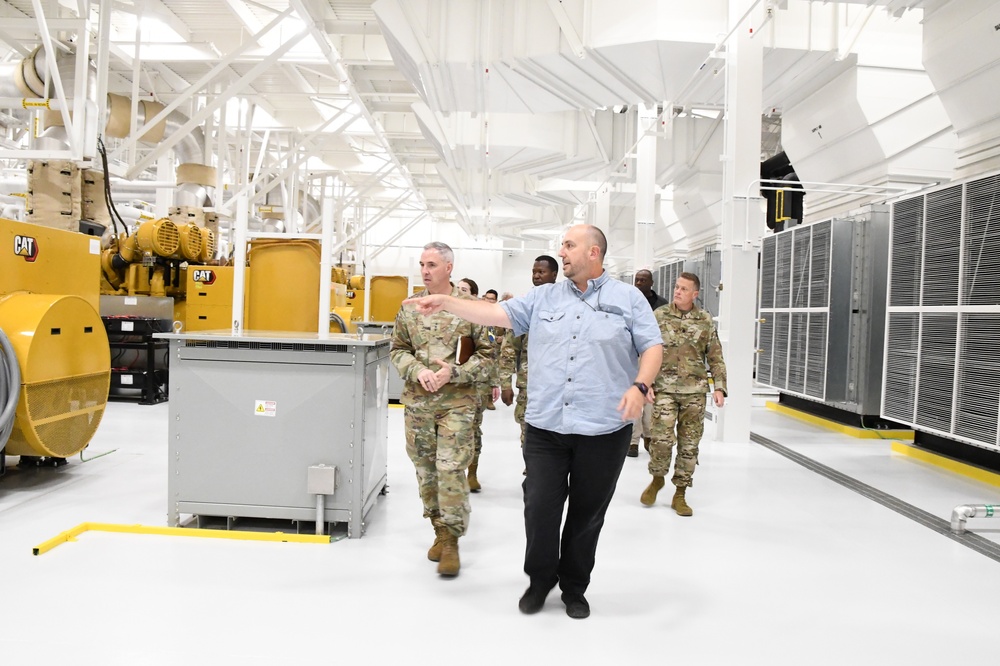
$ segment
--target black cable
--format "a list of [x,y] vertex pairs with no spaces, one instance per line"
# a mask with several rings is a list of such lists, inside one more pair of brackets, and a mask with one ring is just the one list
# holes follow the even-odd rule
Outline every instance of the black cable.
[[[106,150],[102,140],[99,136],[98,138],[98,149],[102,159],[104,178],[104,196],[105,200],[116,236],[118,233],[118,224],[116,220],[117,211],[114,209],[110,189],[110,176],[107,159]],[[123,227],[127,236],[127,227],[122,220]]]
[[102,139],[98,136],[97,143],[98,150],[102,158],[102,162],[104,178],[103,191],[105,202],[109,210],[109,215],[116,238],[118,234],[118,228],[116,219],[111,213],[110,209],[109,190],[108,182],[110,178],[105,149]]
[[116,220],[121,223],[126,237],[128,237],[128,226],[118,212],[114,204],[111,192],[110,183],[111,178],[108,165],[106,150],[101,137],[97,138],[97,146],[102,159],[103,170],[104,174],[104,182],[105,198],[116,234],[118,231]]

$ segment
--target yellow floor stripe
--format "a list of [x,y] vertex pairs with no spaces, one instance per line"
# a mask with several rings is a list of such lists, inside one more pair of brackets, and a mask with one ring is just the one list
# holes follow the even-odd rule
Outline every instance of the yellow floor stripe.
[[891,446],[892,451],[936,466],[954,473],[988,484],[1000,487],[1000,474],[993,472],[934,453],[918,447],[900,442],[893,442]]
[[767,401],[766,406],[770,409],[805,422],[856,438],[873,439],[885,439],[909,441],[913,441],[915,433],[911,430],[900,429],[892,430],[881,430],[860,428],[838,423],[828,419],[801,411],[773,401]]
[[41,555],[66,542],[75,541],[77,536],[88,531],[97,531],[117,533],[144,534],[238,540],[303,543],[331,543],[330,535],[293,534],[278,532],[228,531],[221,530],[110,524],[85,522],[52,538],[33,548],[33,555]]

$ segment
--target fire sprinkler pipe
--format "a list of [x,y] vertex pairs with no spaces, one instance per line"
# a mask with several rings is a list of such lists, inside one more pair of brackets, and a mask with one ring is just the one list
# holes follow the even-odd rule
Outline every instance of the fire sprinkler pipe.
[[968,518],[977,517],[994,517],[996,513],[997,505],[985,504],[975,504],[973,505],[959,505],[953,509],[951,520],[951,531],[956,534],[964,534],[966,531],[966,522]]

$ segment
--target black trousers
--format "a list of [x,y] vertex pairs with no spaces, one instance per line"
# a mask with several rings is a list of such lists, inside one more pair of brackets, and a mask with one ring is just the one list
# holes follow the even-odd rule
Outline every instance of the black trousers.
[[[632,425],[626,424],[616,432],[599,436],[566,435],[537,428],[527,423],[523,454],[526,467],[526,475],[523,483],[526,544],[524,571],[529,576],[532,586],[550,589],[558,583],[563,592],[583,594],[587,589],[595,562],[596,549],[607,509],[612,499],[630,442]],[[563,508],[568,497],[568,507],[560,541]]]

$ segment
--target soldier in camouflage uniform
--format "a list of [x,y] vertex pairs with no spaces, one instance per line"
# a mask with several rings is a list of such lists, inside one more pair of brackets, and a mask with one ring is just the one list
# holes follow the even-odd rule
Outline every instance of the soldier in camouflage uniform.
[[[501,397],[505,405],[510,406],[514,400],[511,377],[515,375],[514,384],[518,390],[514,415],[521,428],[521,444],[523,448],[525,436],[525,425],[524,416],[527,404],[527,334],[515,337],[511,331],[507,331],[502,343],[499,362]],[[532,282],[534,287],[555,282],[558,276],[559,268],[558,262],[549,255],[541,255],[535,259],[532,271]]]
[[[651,424],[653,407],[650,403],[644,406],[642,417],[634,422],[631,441],[627,457],[638,457],[638,447],[640,436],[643,438],[645,451],[649,451],[651,438]],[[660,307],[669,305],[669,301],[659,295],[652,289],[653,283],[653,276],[651,271],[647,269],[639,269],[634,275],[633,285],[641,291],[654,312]]]
[[525,430],[524,417],[527,401],[527,374],[526,370],[527,354],[526,334],[521,336],[514,336],[512,331],[507,331],[502,342],[499,363],[500,372],[501,398],[504,403],[509,406],[515,402],[513,387],[517,387],[516,403],[514,413],[515,420],[521,425],[521,443],[523,447]]
[[694,513],[686,501],[685,490],[690,486],[697,462],[699,443],[703,433],[706,395],[710,390],[706,366],[711,372],[714,385],[713,400],[716,407],[723,407],[726,395],[726,369],[722,349],[711,314],[694,305],[700,286],[699,278],[691,273],[681,273],[675,284],[673,303],[654,311],[664,342],[662,366],[654,384],[655,402],[652,418],[649,471],[654,478],[639,498],[643,505],[652,506],[670,468],[673,447],[676,441],[678,448],[672,481],[676,489],[671,505],[680,516],[690,516]]
[[[482,427],[484,411],[488,409],[493,411],[494,388],[499,386],[497,371],[497,358],[500,346],[496,338],[496,334],[493,327],[487,327],[487,334],[494,351],[493,358],[483,373],[486,378],[485,382],[479,385],[479,392],[480,406],[476,413],[474,424],[475,451],[473,459],[469,466],[467,479],[470,491],[477,494],[481,489],[481,485],[478,479],[478,469],[483,437]],[[472,298],[478,298],[478,284],[470,278],[463,278],[457,283],[456,288],[465,295]]]
[[[430,560],[438,562],[438,573],[447,576],[457,575],[460,567],[458,540],[467,531],[470,509],[466,471],[474,456],[473,425],[480,402],[478,390],[494,354],[485,326],[475,325],[446,312],[422,316],[410,305],[404,304],[396,318],[390,358],[405,383],[401,401],[405,408],[404,415],[407,453],[414,464],[425,517],[430,518],[435,532],[435,540],[427,555]],[[450,283],[454,254],[446,244],[434,242],[426,245],[419,261],[426,290],[419,295],[439,293],[461,295]],[[462,337],[472,339],[474,352],[461,366],[456,363],[456,349]]]

